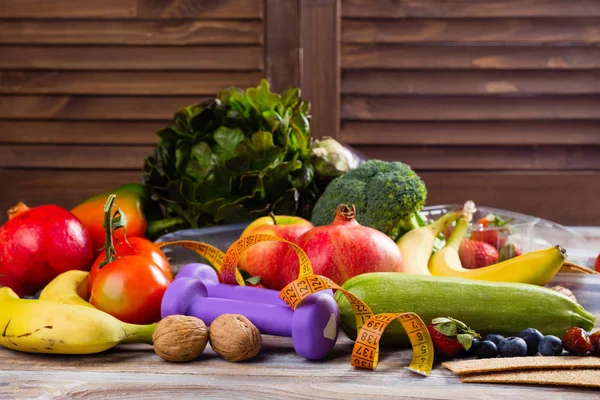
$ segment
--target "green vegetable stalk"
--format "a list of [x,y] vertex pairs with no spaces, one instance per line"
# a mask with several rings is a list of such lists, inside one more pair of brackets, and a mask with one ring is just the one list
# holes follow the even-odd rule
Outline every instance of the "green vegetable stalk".
[[267,81],[263,79],[258,87],[245,90],[230,88],[221,92],[215,97],[180,109],[175,115],[173,123],[158,132],[159,142],[152,154],[145,159],[143,170],[143,183],[151,190],[152,199],[160,203],[166,214],[164,220],[157,222],[167,230],[171,222],[180,229],[182,219],[191,228],[247,221],[272,213],[301,216],[310,219],[313,207],[322,190],[316,183],[317,174],[311,158],[311,148],[309,104],[301,99],[299,88],[290,88],[279,94],[271,92]]

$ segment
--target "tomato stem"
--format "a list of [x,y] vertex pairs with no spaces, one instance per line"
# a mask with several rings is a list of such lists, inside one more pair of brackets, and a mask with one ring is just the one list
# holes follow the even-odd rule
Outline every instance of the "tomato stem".
[[115,194],[110,194],[104,206],[104,218],[103,225],[105,232],[106,236],[105,249],[106,255],[105,260],[101,263],[99,267],[100,269],[107,264],[114,261],[116,253],[114,245],[113,234],[113,225],[112,210],[116,196]]

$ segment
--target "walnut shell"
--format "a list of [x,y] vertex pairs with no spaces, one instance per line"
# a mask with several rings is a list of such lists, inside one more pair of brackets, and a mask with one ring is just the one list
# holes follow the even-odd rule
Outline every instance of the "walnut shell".
[[208,332],[205,323],[201,320],[194,317],[179,315],[172,315],[163,319],[158,323],[153,335],[154,349],[156,354],[165,360],[171,362],[187,362],[195,359],[201,355],[205,348],[208,340]]
[[216,318],[211,324],[209,330],[209,338],[212,349],[224,359],[231,362],[237,362],[252,358],[258,354],[262,345],[262,338],[260,332],[252,322],[242,315],[236,314],[223,314]]
[[555,287],[551,287],[551,289],[556,291],[568,297],[576,303],[577,303],[577,300],[573,293],[568,289],[564,287],[560,286],[553,286]]

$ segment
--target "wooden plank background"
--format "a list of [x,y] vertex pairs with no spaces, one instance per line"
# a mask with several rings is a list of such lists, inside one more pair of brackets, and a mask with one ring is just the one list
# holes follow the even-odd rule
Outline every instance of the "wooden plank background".
[[369,157],[409,162],[424,178],[430,192],[428,205],[474,199],[477,203],[539,215],[565,224],[600,225],[600,213],[594,209],[594,198],[600,196],[600,4],[597,0],[449,0],[208,0],[126,0],[45,2],[41,0],[0,0],[0,178],[10,186],[0,197],[0,210],[22,200],[34,205],[53,202],[69,208],[90,195],[130,181],[139,181],[144,157],[150,154],[157,140],[155,132],[168,124],[175,110],[229,86],[249,87],[268,77],[276,91],[291,85],[302,86],[304,96],[312,102],[312,125],[315,136],[332,135]]
[[481,1],[459,0],[341,0],[341,127],[340,138],[368,156],[407,162],[423,177],[429,189],[428,204],[454,203],[472,199],[477,203],[534,214],[566,224],[600,225],[600,215],[594,211],[594,200],[600,193],[600,101],[600,2],[592,0],[495,0]]
[[[89,0],[68,0],[57,2],[38,0],[0,0],[0,178],[9,185],[0,197],[0,209],[6,209],[21,199],[32,206],[51,202],[69,208],[90,196],[128,182],[139,182],[144,158],[151,153],[157,141],[156,131],[166,126],[176,110],[230,86],[245,88],[257,85],[263,77],[269,78],[275,91],[299,83],[298,31],[298,3],[267,0],[109,0],[100,2]],[[278,34],[287,28],[288,36]],[[0,222],[6,219],[2,211]]]

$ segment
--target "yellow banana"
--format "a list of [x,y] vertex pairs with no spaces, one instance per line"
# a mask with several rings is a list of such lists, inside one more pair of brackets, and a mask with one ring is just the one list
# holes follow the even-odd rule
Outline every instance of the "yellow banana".
[[0,345],[18,351],[34,353],[69,354],[89,354],[101,352],[111,348],[120,343],[152,343],[152,336],[157,324],[145,325],[136,325],[124,323],[108,314],[97,309],[78,305],[66,304],[45,300],[38,300],[20,299],[9,287],[1,287],[0,292]]
[[89,275],[88,271],[73,270],[62,273],[55,278],[42,290],[39,296],[39,300],[45,300],[68,304],[72,304],[95,308],[95,307],[85,300],[90,298],[89,287]]
[[468,228],[468,222],[467,218],[460,218],[447,242],[445,247],[433,254],[429,261],[429,269],[432,275],[468,278],[479,280],[533,284],[542,286],[548,283],[560,269],[566,258],[566,251],[559,246],[552,247],[523,254],[493,265],[476,269],[467,269],[462,267],[458,250],[463,237]]
[[470,210],[474,208],[474,202],[468,201],[462,209],[449,212],[432,223],[426,226],[412,230],[401,236],[396,243],[400,249],[403,259],[404,267],[402,272],[416,274],[427,275],[431,275],[428,266],[433,250],[435,239],[442,231],[454,221],[458,219],[466,210]]

